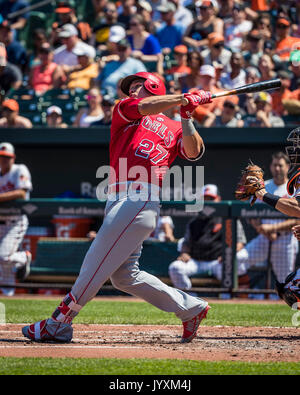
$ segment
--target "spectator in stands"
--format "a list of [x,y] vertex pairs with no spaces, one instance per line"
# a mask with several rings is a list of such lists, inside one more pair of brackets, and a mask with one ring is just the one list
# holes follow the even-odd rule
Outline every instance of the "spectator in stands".
[[160,216],[158,219],[156,228],[151,234],[148,239],[157,240],[163,242],[174,242],[175,240],[174,233],[174,224],[172,218],[169,216]]
[[0,119],[0,128],[32,128],[32,124],[30,120],[24,117],[19,115],[19,106],[17,102],[13,99],[7,99],[2,102],[2,116]]
[[6,20],[0,26],[0,42],[3,42],[6,48],[8,62],[15,65],[19,67],[24,74],[25,68],[26,70],[28,60],[26,50],[21,44],[20,42],[15,39],[14,31],[11,26]]
[[290,34],[291,23],[289,19],[281,17],[277,19],[276,26],[276,54],[280,57],[281,61],[289,61],[290,52],[294,49],[300,48],[300,39],[296,37],[292,37]]
[[246,66],[251,66],[258,67],[259,61],[263,54],[264,54],[263,49],[263,44],[264,42],[260,33],[258,30],[251,30],[246,37],[247,50],[246,48],[246,50],[242,52],[245,62]]
[[166,73],[174,76],[174,78],[177,78],[181,76],[190,74],[191,72],[191,68],[187,65],[187,61],[188,49],[185,45],[179,45],[174,48],[174,49],[173,53],[176,64],[176,65],[167,70]]
[[0,94],[2,95],[7,93],[11,89],[17,89],[22,85],[23,76],[19,68],[7,62],[7,57],[6,50],[4,44],[0,42]]
[[275,114],[279,116],[286,115],[287,115],[287,111],[284,108],[282,101],[289,98],[291,94],[291,93],[290,89],[289,91],[291,78],[289,73],[283,70],[280,70],[277,74],[278,78],[280,78],[281,82],[281,86],[280,88],[275,90],[271,93],[272,101],[272,109]]
[[92,123],[96,121],[100,121],[104,116],[103,110],[101,104],[102,100],[102,96],[98,88],[93,88],[89,90],[87,97],[88,106],[87,108],[83,108],[79,111],[73,124],[74,127],[89,127]]
[[231,70],[230,72],[224,73],[221,75],[220,82],[222,87],[229,90],[240,86],[245,85],[245,81],[246,75],[244,68],[244,61],[243,57],[241,53],[237,52],[238,53],[233,53],[231,56],[230,62]]
[[266,13],[263,13],[262,15],[261,13],[256,21],[254,21],[254,28],[257,29],[264,40],[270,40],[272,36],[271,19],[270,15]]
[[226,99],[223,104],[223,107],[220,115],[214,115],[214,117],[208,118],[203,124],[204,127],[226,127],[233,128],[238,127],[240,128],[244,126],[244,122],[241,118],[241,116],[239,113],[239,108],[237,104],[233,101],[229,99]]
[[217,66],[219,70],[224,71],[229,71],[229,65],[231,57],[231,53],[228,49],[224,48],[224,35],[217,33],[213,32],[208,35],[208,47],[201,52],[203,59],[204,64],[207,64]]
[[62,28],[58,35],[62,41],[63,45],[54,50],[54,62],[59,65],[73,66],[78,64],[78,58],[76,54],[72,51],[82,49],[88,51],[90,58],[94,59],[96,55],[96,52],[94,48],[80,40],[78,36],[78,31],[75,26],[70,24],[65,24]]
[[252,22],[246,19],[245,6],[240,3],[234,3],[232,16],[233,18],[232,22],[225,25],[224,32],[225,40],[225,44],[230,50],[234,52],[238,52],[242,50],[243,41],[246,36],[252,28]]
[[53,128],[66,128],[69,126],[65,123],[63,123],[62,115],[62,111],[60,107],[53,105],[54,106],[50,106],[47,110],[47,114],[46,118],[47,126]]
[[[186,232],[183,240],[180,240],[179,247],[180,254],[175,261],[170,264],[169,269],[169,274],[172,282],[175,287],[186,290],[191,289],[192,285],[190,278],[197,275],[202,275],[211,277],[215,277],[221,281],[221,274],[222,270],[220,261],[222,256],[222,250],[223,246],[222,239],[223,235],[222,222],[222,218],[216,217],[214,208],[204,204],[204,209],[194,218],[189,222],[186,228]],[[221,198],[217,186],[213,184],[206,184],[203,188],[204,201],[220,202]],[[238,232],[237,233],[237,251],[241,250],[246,243],[246,237],[240,221],[237,221]]]
[[67,0],[59,1],[55,12],[58,17],[58,22],[54,22],[52,25],[52,29],[50,37],[50,42],[52,46],[56,47],[60,44],[60,40],[58,35],[62,27],[66,24],[72,24],[77,28],[79,37],[82,41],[87,42],[91,39],[91,34],[92,34],[90,25],[85,21],[79,21],[76,15],[75,4],[73,1]]
[[93,27],[102,23],[105,21],[106,15],[107,10],[106,7],[108,3],[108,0],[92,0],[93,9],[94,17],[94,22]]
[[96,126],[107,126],[111,125],[113,110],[115,104],[115,100],[108,95],[104,95],[102,99],[101,105],[103,112],[103,118],[90,124],[91,127]]
[[184,75],[178,79],[179,83],[180,84],[182,93],[186,93],[191,89],[196,87],[199,86],[201,76],[200,69],[203,64],[203,59],[199,52],[197,51],[190,51],[187,55],[187,65],[190,69],[192,71],[188,74]]
[[223,34],[224,23],[223,23],[222,19],[218,18],[216,14],[218,10],[218,5],[216,0],[200,0],[195,3],[199,9],[200,13],[196,20],[188,27],[184,35],[183,42],[187,45],[196,49],[200,50],[204,47],[208,45],[208,35],[213,32]]
[[137,8],[137,14],[141,15],[146,24],[147,28],[148,31],[153,34],[155,32],[154,23],[152,20],[152,8],[150,4],[147,0],[138,0],[136,4]]
[[260,81],[261,75],[259,71],[256,67],[250,66],[245,69],[246,75],[246,84],[248,84],[255,83]]
[[161,18],[163,22],[157,30],[155,34],[157,38],[164,53],[168,53],[173,50],[175,46],[182,44],[182,38],[185,30],[184,26],[179,23],[176,23],[174,16],[176,12],[176,6],[171,1],[164,3],[157,7],[157,9],[161,14]]
[[106,45],[109,38],[110,28],[115,25],[125,27],[118,22],[118,16],[117,7],[114,2],[107,2],[107,3],[104,9],[105,11],[104,19],[101,18],[98,23],[94,23],[93,34],[93,39],[92,43],[98,50],[102,51],[107,49]]
[[40,62],[39,55],[40,48],[41,48],[43,44],[48,42],[46,31],[43,29],[38,28],[34,30],[33,35],[33,47],[32,51],[28,51],[28,59],[29,57],[28,64],[29,68],[31,68],[36,65]]
[[188,9],[182,5],[180,0],[170,0],[175,6],[176,7],[176,11],[174,15],[175,22],[184,26],[185,28],[186,29],[189,25],[193,23],[194,20],[192,12]]
[[132,48],[132,52],[131,56],[135,58],[140,60],[145,63],[148,62],[157,62],[163,60],[160,45],[156,37],[149,33],[146,29],[146,23],[141,15],[136,15],[130,18],[130,24],[131,34],[127,38]]
[[259,60],[258,67],[258,68],[261,75],[260,80],[263,81],[264,81],[275,78],[276,76],[276,74],[274,70],[274,63],[270,55],[264,54],[264,56],[263,54]]
[[[300,77],[300,63],[299,61],[297,62],[291,62],[291,63],[290,67],[293,74],[292,75],[290,86],[290,90],[293,91],[297,89],[298,87],[298,80]],[[298,53],[300,58],[300,50]]]
[[298,89],[296,89],[290,93],[289,97],[287,99],[283,99],[282,102],[283,105],[285,110],[287,111],[287,115],[297,115],[297,117],[300,113],[300,79],[299,77],[297,81],[298,87]]
[[78,58],[78,65],[74,66],[64,66],[64,72],[66,73],[67,77],[66,85],[68,89],[74,89],[79,88],[85,90],[91,89],[93,80],[98,76],[99,72],[97,63],[93,61],[93,59],[89,57],[90,53],[86,48],[80,48],[74,49],[74,53]]
[[121,0],[121,5],[118,9],[118,19],[117,17],[118,22],[122,24],[126,30],[130,30],[130,22],[131,18],[135,16],[137,13],[137,8],[135,5],[135,1],[133,0]]
[[[251,114],[255,112],[256,110],[253,98],[253,97],[252,93],[238,96],[238,100],[239,106],[242,111],[249,112],[249,110],[248,106],[252,104],[253,112],[250,112]],[[248,66],[245,71],[246,73],[246,84],[250,84],[255,83],[260,81],[261,76],[259,71],[256,67]]]
[[26,11],[20,15],[16,16],[13,18],[8,18],[8,15],[15,12],[23,10],[30,5],[27,2],[23,0],[3,0],[1,3],[1,14],[4,20],[8,20],[9,19],[11,25],[11,29],[19,31],[22,30],[25,26],[29,17],[29,13],[30,12]]
[[232,22],[233,10],[234,4],[235,6],[235,1],[233,0],[218,0],[219,6],[218,17],[222,19],[224,23],[224,27],[230,23]]
[[126,38],[117,43],[118,60],[114,60],[106,62],[103,58],[100,61],[100,73],[96,80],[100,83],[101,90],[105,91],[112,97],[116,97],[116,89],[118,81],[128,75],[143,71],[147,71],[143,63],[139,59],[134,59],[131,55],[131,47],[129,42]]
[[254,114],[246,116],[244,120],[244,127],[265,127],[269,128],[274,127],[284,127],[284,122],[281,117],[276,116],[272,112],[272,99],[271,95],[266,92],[261,92],[254,96],[255,110]]
[[[223,97],[215,99],[210,103],[204,105],[198,106],[193,113],[193,117],[198,123],[202,125],[206,122],[209,122],[209,119],[213,120],[215,115],[220,115],[222,110],[223,104],[225,99],[226,98]],[[220,92],[220,89],[216,85],[216,72],[214,67],[210,65],[203,65],[200,69],[199,85],[193,88],[201,89],[215,93]],[[238,98],[232,100],[238,101]],[[193,90],[191,88],[191,93]]]
[[40,64],[33,67],[30,72],[29,81],[29,85],[36,93],[36,94],[40,95],[51,89],[59,88],[62,84],[65,78],[62,67],[53,62],[53,50],[48,43],[44,43],[40,48],[39,53]]
[[[8,296],[13,296],[15,291],[14,286],[17,279],[22,282],[28,275],[30,271],[30,265],[32,256],[30,252],[20,248],[24,236],[28,228],[28,219],[26,215],[22,214],[18,215],[7,215],[0,223],[0,280],[1,284],[11,285],[11,288],[1,288],[2,292]],[[31,175],[27,167],[23,164],[15,164],[16,155],[14,147],[9,143],[0,143],[0,167],[1,171],[0,178],[0,202],[12,202],[17,199],[28,200],[30,192],[32,189]]]

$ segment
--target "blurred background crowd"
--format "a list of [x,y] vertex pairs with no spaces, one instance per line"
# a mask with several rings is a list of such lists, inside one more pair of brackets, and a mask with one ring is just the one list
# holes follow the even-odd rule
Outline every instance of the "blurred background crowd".
[[[14,127],[29,128],[42,125],[65,128],[69,126],[82,127],[109,125],[115,101],[123,97],[119,89],[121,79],[128,75],[145,70],[157,73],[165,82],[169,93],[183,93],[197,89],[209,90],[213,93],[247,84],[279,77],[283,85],[280,90],[219,99],[198,108],[193,114],[195,122],[201,127],[280,127],[299,124],[300,104],[300,2],[296,0],[257,0],[245,1],[223,0],[57,0],[0,0],[0,90],[1,104],[0,127]],[[179,119],[179,114],[174,110],[167,115],[174,119]]]

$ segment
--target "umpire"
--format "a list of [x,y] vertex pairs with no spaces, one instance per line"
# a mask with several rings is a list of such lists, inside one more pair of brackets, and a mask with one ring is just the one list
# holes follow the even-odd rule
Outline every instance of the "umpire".
[[[174,287],[186,290],[191,289],[192,285],[190,277],[197,275],[209,276],[215,277],[220,281],[222,276],[222,266],[221,262],[222,248],[222,218],[214,216],[215,208],[208,206],[204,206],[204,209],[192,220],[188,223],[184,237],[179,244],[178,250],[181,252],[176,261],[172,262],[169,267],[169,274]],[[204,200],[217,202],[221,200],[217,186],[213,184],[206,184],[203,189]],[[237,251],[243,248],[246,243],[246,237],[241,223],[237,220]]]

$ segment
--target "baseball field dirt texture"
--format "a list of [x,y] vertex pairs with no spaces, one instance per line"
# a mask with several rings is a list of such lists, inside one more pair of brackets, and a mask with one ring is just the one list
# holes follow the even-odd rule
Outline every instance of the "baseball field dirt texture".
[[[208,299],[211,309],[199,329],[197,337],[190,344],[181,344],[182,326],[180,321],[173,315],[161,311],[136,298],[130,297],[98,297],[88,304],[74,321],[74,336],[72,342],[67,344],[31,342],[22,336],[21,329],[24,324],[48,317],[60,299],[52,296],[28,295],[0,299],[2,311],[2,323],[0,327],[0,374],[96,374],[105,375],[116,374],[135,375],[160,374],[179,375],[224,374],[300,374],[300,334],[299,329],[300,321],[299,312],[291,309],[280,301],[265,300],[261,301],[240,298],[227,300]],[[76,367],[71,370],[65,368],[73,364]],[[125,359],[131,363],[124,364]]]

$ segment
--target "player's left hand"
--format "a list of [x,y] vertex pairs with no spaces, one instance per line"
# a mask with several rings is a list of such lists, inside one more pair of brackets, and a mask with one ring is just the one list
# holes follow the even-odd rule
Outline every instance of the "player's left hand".
[[197,91],[197,94],[192,93],[188,93],[184,94],[184,98],[188,100],[188,104],[180,107],[180,112],[181,118],[185,119],[189,119],[192,118],[192,114],[195,109],[201,104],[205,104],[206,103],[211,102],[211,93],[209,92],[201,91]]

